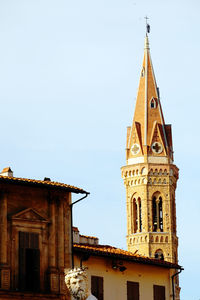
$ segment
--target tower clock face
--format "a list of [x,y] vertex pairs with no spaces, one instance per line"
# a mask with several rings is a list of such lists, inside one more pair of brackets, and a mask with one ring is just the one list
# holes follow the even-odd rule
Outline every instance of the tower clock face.
[[158,154],[162,153],[163,149],[163,145],[162,147],[161,143],[157,142],[154,142],[151,147],[153,152],[156,154]]
[[138,154],[140,150],[140,146],[136,143],[132,145],[131,149],[131,153],[134,155]]

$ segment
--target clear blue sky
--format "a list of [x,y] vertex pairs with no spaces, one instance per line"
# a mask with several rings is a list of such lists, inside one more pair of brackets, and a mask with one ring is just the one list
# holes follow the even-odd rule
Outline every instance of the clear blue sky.
[[154,69],[161,96],[161,100],[166,123],[172,123],[175,158],[175,162],[180,169],[180,177],[177,190],[177,216],[179,243],[179,262],[185,269],[180,278],[182,300],[200,300],[199,281],[199,258],[200,202],[199,191],[200,175],[199,150],[200,146],[199,135],[200,85],[199,81],[200,57],[200,20],[199,16],[200,4],[198,0],[153,1],[135,0],[50,0],[0,0],[0,92],[1,110],[0,151],[1,155],[0,168],[11,166],[15,176],[42,179],[46,176],[54,180],[82,187],[91,193],[90,197],[78,204],[74,210],[74,225],[78,226],[82,234],[98,236],[101,243],[114,245],[126,249],[126,222],[125,191],[121,177],[120,167],[125,164],[125,150],[126,126],[131,125],[142,60],[145,31],[145,22],[144,17],[148,15],[151,28],[149,39]]

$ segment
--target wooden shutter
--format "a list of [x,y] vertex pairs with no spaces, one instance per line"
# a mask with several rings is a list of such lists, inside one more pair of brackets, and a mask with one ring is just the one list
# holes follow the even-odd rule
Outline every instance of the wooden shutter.
[[19,290],[38,291],[40,288],[40,260],[39,239],[39,234],[35,233],[23,232],[19,232]]
[[165,297],[165,286],[154,285],[153,287],[154,291],[154,300],[163,300],[167,299]]
[[33,292],[39,291],[40,287],[40,253],[39,249],[33,249],[27,248],[26,251],[26,290],[31,291],[35,291]]
[[29,244],[29,248],[34,249],[39,249],[39,235],[36,233],[30,233]]
[[136,282],[127,281],[127,300],[139,300],[139,284],[140,283]]
[[35,291],[39,291],[40,289],[40,250],[38,249],[33,249],[33,255],[34,259],[33,259],[34,261],[33,266],[34,266],[33,270],[34,276],[34,283],[33,290]]
[[25,262],[25,240],[26,233],[24,232],[19,232],[19,289],[23,291],[24,289],[25,291],[25,281],[26,277]]
[[26,274],[26,272],[25,267],[26,269],[25,262],[25,248],[19,248],[19,289],[23,291],[24,290],[25,290]]
[[103,282],[103,277],[95,276],[91,276],[91,291],[92,295],[94,295],[98,300],[102,300],[104,299]]

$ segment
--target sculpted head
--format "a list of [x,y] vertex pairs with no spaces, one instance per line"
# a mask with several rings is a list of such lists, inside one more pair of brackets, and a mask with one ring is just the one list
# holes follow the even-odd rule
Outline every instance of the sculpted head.
[[65,273],[65,282],[69,290],[71,295],[77,300],[86,300],[89,294],[88,285],[87,274],[85,270],[80,268],[74,268],[74,269],[69,271]]

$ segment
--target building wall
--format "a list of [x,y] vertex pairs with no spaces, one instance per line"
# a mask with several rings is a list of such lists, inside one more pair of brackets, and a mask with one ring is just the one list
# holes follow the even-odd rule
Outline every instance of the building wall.
[[[117,270],[112,269],[112,261],[110,258],[94,257],[90,257],[87,261],[83,261],[83,266],[86,266],[89,277],[89,284],[91,289],[91,276],[99,276],[103,277],[104,285],[104,300],[127,300],[127,281],[139,282],[140,300],[153,300],[153,285],[158,285],[165,286],[165,292],[166,300],[170,300],[171,286],[170,270],[165,268],[154,266],[142,264],[138,264],[133,262],[123,262],[123,266],[127,268],[124,272],[120,272],[118,268]],[[76,267],[80,266],[80,259],[75,255],[75,265]]]
[[[70,209],[69,204],[71,200],[71,194],[63,190],[44,188],[33,186],[9,184],[0,184],[0,223],[1,227],[0,238],[0,259],[1,289],[6,290],[9,297],[9,291],[19,291],[20,287],[19,268],[20,270],[19,259],[19,232],[34,234],[38,235],[39,261],[40,266],[39,270],[40,286],[37,297],[42,298],[41,293],[59,294],[61,295],[66,293],[64,281],[64,268],[70,268],[71,264],[71,238],[70,215]],[[18,299],[19,295],[11,296],[12,299]],[[2,294],[0,290],[0,299]]]

